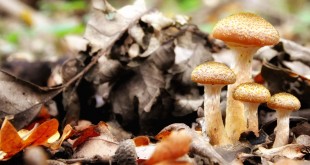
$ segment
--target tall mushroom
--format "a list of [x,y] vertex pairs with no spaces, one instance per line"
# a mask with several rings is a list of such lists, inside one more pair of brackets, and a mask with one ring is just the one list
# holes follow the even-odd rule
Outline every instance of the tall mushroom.
[[258,120],[257,111],[259,104],[267,102],[270,98],[270,94],[269,90],[265,87],[263,85],[252,82],[247,82],[249,83],[243,83],[236,87],[233,93],[233,98],[242,102],[243,102],[245,108],[247,121],[247,127],[248,131],[253,131],[258,138],[259,135],[258,124]]
[[279,41],[279,35],[276,29],[268,22],[264,19],[257,15],[252,13],[243,12],[234,14],[218,22],[214,28],[212,34],[213,38],[219,39],[225,42],[227,46],[236,52],[237,54],[235,57],[235,63],[233,69],[237,76],[236,84],[228,85],[227,99],[226,120],[226,131],[231,140],[234,142],[238,141],[241,133],[246,130],[246,120],[244,114],[244,109],[242,103],[233,99],[232,94],[234,90],[238,85],[242,83],[251,81],[251,65],[253,56],[258,49],[264,46],[269,45],[276,45]]
[[234,83],[236,80],[236,76],[232,70],[224,64],[216,62],[210,61],[211,62],[206,62],[197,66],[193,71],[191,75],[191,79],[195,82],[204,85],[204,110],[205,126],[203,126],[203,135],[208,135],[210,139],[210,143],[213,145],[222,145],[229,144],[230,142],[225,131],[225,130],[220,109],[220,96],[221,90],[225,85]]
[[289,118],[292,111],[295,111],[299,109],[301,105],[299,100],[293,95],[288,93],[282,92],[283,93],[278,93],[272,96],[271,97],[269,101],[267,102],[267,106],[272,109],[276,110],[277,118],[277,125],[275,129],[276,136],[274,142],[273,147],[278,147],[286,145],[288,143],[289,135]]

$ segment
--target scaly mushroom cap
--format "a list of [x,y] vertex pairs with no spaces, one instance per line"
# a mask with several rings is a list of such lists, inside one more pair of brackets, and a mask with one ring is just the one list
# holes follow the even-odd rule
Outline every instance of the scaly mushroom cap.
[[251,82],[247,82],[249,83],[245,83],[238,85],[233,93],[233,97],[235,100],[239,100],[245,102],[258,103],[262,103],[267,102],[270,98],[271,96],[269,90],[263,86],[263,85]]
[[234,83],[236,80],[236,76],[235,74],[227,65],[220,63],[212,61],[210,61],[199,65],[192,71],[191,78],[194,82],[202,84],[220,84],[225,85]]
[[282,92],[283,93],[278,93],[272,96],[271,97],[269,101],[267,102],[267,106],[272,109],[282,111],[294,111],[298,110],[301,106],[301,104],[299,100],[293,95],[288,93]]
[[229,44],[239,46],[249,46],[260,47],[268,45],[276,45],[279,41],[279,33],[271,24],[261,17],[252,13],[242,12],[240,13],[234,14],[227,17],[218,22],[214,28],[212,34],[214,38],[219,39]]

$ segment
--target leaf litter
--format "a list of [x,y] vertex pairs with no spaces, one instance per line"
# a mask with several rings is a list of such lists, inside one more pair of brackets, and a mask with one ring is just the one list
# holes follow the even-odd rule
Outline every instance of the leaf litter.
[[[202,88],[195,85],[190,79],[190,75],[195,66],[203,62],[213,60],[221,61],[220,53],[224,53],[228,49],[223,44],[210,38],[208,34],[201,32],[196,26],[186,22],[181,22],[176,18],[167,18],[157,11],[147,9],[143,0],[137,0],[132,4],[119,9],[114,8],[106,1],[95,0],[93,4],[93,8],[89,19],[80,51],[75,58],[68,60],[62,65],[61,73],[63,85],[53,87],[41,87],[19,79],[5,72],[0,72],[0,80],[4,90],[0,98],[1,104],[1,118],[10,115],[14,116],[12,122],[14,126],[5,117],[0,133],[1,142],[0,149],[7,154],[5,158],[9,158],[29,146],[44,145],[46,150],[52,154],[60,164],[79,162],[88,163],[104,163],[115,162],[119,164],[194,164],[198,162],[206,164],[220,163],[225,164],[259,163],[264,164],[286,160],[281,158],[300,159],[308,159],[309,151],[309,138],[304,136],[309,124],[309,120],[297,120],[295,125],[291,125],[293,136],[292,143],[282,147],[270,148],[269,143],[273,140],[272,133],[267,135],[263,139],[254,139],[253,143],[243,139],[239,144],[234,146],[216,147],[210,145],[207,138],[200,135],[199,126],[188,127],[196,121],[198,108],[202,106]],[[256,55],[257,64],[261,64],[261,81],[265,82],[271,93],[286,91],[292,93],[302,101],[302,110],[309,108],[307,97],[309,85],[309,49],[287,40],[281,40],[280,44],[265,48]],[[63,95],[61,99],[65,114],[62,119],[62,136],[48,144],[47,140],[58,131],[58,121],[54,119],[48,120],[35,128],[30,132],[26,140],[19,136],[16,129],[20,129],[31,123],[40,111],[42,105],[59,94]],[[66,124],[77,125],[82,118],[98,125],[86,124],[83,131]],[[263,105],[260,109],[260,118],[272,112]],[[113,130],[108,123],[118,123],[120,128]],[[264,123],[261,131],[267,131],[272,126]],[[130,136],[147,135],[132,139]],[[69,154],[69,156],[61,155],[57,157],[57,153]],[[160,141],[152,139],[155,134]],[[83,88],[87,90],[88,94],[83,93]],[[144,147],[142,152],[138,151],[140,147]],[[83,116],[87,112],[90,116]],[[11,135],[4,138],[6,134]]]

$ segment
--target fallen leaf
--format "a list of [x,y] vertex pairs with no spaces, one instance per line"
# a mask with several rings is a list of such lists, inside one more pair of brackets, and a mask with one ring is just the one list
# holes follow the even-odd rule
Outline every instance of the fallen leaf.
[[67,124],[69,125],[66,125],[63,131],[61,138],[55,141],[49,145],[48,146],[53,150],[59,149],[64,140],[65,140],[70,137],[73,133],[73,127],[72,129],[71,125]]
[[139,136],[134,138],[133,139],[134,143],[135,142],[136,147],[149,145],[150,144],[150,140],[148,136]]
[[171,131],[165,130],[161,131],[155,136],[155,139],[160,140],[166,139],[168,136],[169,138],[169,136],[171,133]]
[[310,66],[310,51],[309,47],[305,47],[301,45],[289,40],[281,39],[279,45],[278,43],[278,47],[274,48],[280,51],[282,50],[290,54],[290,59],[293,61],[300,61],[308,66]]
[[73,148],[74,148],[80,145],[90,138],[91,137],[95,137],[100,135],[100,134],[97,129],[97,126],[91,125],[93,126],[90,126],[87,128],[83,130],[79,133],[80,135],[77,140],[73,143]]
[[129,73],[129,75],[123,76],[116,82],[111,90],[110,95],[110,100],[112,101],[113,111],[117,116],[118,120],[125,130],[129,130],[135,132],[139,130],[141,134],[151,131],[149,130],[155,131],[161,129],[168,121],[169,123],[171,101],[168,92],[164,89],[165,83],[163,72],[156,67],[151,61],[150,63],[145,63],[134,69],[132,73]]
[[267,83],[268,88],[271,93],[286,92],[290,93],[297,97],[301,102],[303,108],[310,108],[310,101],[308,96],[310,92],[310,81],[309,77],[310,73],[310,59],[309,57],[310,53],[310,49],[297,44],[291,41],[282,39],[278,44],[271,48],[264,49],[258,56],[264,57],[271,52],[275,52],[273,56],[263,61],[263,65],[261,70],[261,74],[263,78]]
[[99,122],[97,125],[97,129],[100,134],[99,136],[89,138],[89,139],[76,148],[76,152],[73,154],[73,158],[95,158],[93,157],[98,156],[101,158],[105,159],[110,159],[115,153],[118,147],[118,143],[115,139],[114,137],[109,130],[107,124],[103,122]]
[[93,82],[96,84],[102,84],[106,82],[110,82],[118,78],[124,69],[118,60],[109,59],[105,56],[103,56],[98,59],[98,65],[95,65],[92,72],[87,73],[85,76],[85,77],[88,81]]
[[177,87],[182,86],[193,86],[194,83],[191,80],[191,73],[194,68],[198,65],[205,61],[208,61],[213,59],[210,49],[211,45],[209,48],[204,45],[210,44],[207,34],[204,34],[199,31],[197,27],[188,25],[190,26],[185,26],[185,30],[179,36],[176,40],[176,46],[174,51],[175,53],[175,64],[169,71],[172,75],[172,81]]
[[51,118],[51,116],[48,111],[46,106],[44,105],[43,104],[39,113],[36,117],[35,120],[33,120],[30,124],[23,128],[29,130],[30,130],[34,128],[34,127],[37,123],[40,124],[46,121],[50,118]]
[[40,110],[43,103],[49,100],[59,93],[62,89],[61,87],[52,89],[53,88],[43,88],[17,78],[5,72],[0,71],[0,88],[2,89],[0,95],[0,118],[3,118],[8,115],[14,115],[14,119],[11,121],[15,128],[20,129],[28,124],[36,117]]
[[193,113],[193,111],[198,109],[198,107],[201,107],[203,103],[203,99],[202,97],[194,98],[192,96],[180,95],[175,95],[175,101],[176,99],[174,106],[173,116],[183,116],[187,115],[191,113]]
[[156,145],[156,148],[150,159],[145,162],[144,164],[146,165],[150,165],[169,160],[174,160],[188,153],[189,151],[192,139],[190,135],[188,135],[185,131],[182,131],[178,132],[172,132],[171,135]]
[[180,131],[182,130],[187,132],[187,134],[191,136],[192,140],[191,146],[190,149],[190,153],[196,154],[202,157],[209,159],[213,162],[215,162],[221,164],[229,164],[227,160],[225,160],[226,156],[224,156],[220,155],[208,141],[210,141],[208,139],[197,134],[195,130],[192,129],[185,124],[181,123],[174,123],[164,128],[158,133],[158,137],[156,138],[163,138],[168,137],[170,136],[166,136],[173,131]]
[[155,30],[159,31],[164,28],[173,24],[175,22],[172,19],[165,17],[162,13],[158,11],[154,11],[154,12],[149,13],[141,17],[141,20],[146,23],[150,24]]
[[8,120],[7,118],[6,118],[2,126],[0,133],[0,150],[7,154],[3,157],[3,159],[7,159],[14,155],[25,148],[29,146],[33,146],[42,145],[46,144],[48,139],[56,133],[57,133],[58,127],[58,120],[54,119],[49,120],[34,128],[33,130],[29,131],[29,135],[25,137],[26,139],[24,140],[20,137],[16,130],[13,126]]
[[45,122],[38,126],[24,142],[24,145],[27,146],[31,145],[32,146],[42,145],[48,142],[47,141],[47,140],[56,133],[57,133],[59,124],[57,119],[52,119]]
[[268,160],[272,159],[274,157],[282,157],[292,159],[302,158],[305,155],[304,151],[307,147],[303,145],[295,144],[289,144],[287,145],[275,148],[267,149],[263,147],[259,147],[257,151],[254,152],[254,153],[267,159]]
[[94,8],[90,16],[85,32],[84,37],[89,40],[92,45],[98,49],[102,49],[104,50],[110,45],[114,43],[123,33],[130,25],[131,23],[135,21],[139,18],[146,12],[146,8],[144,2],[144,1],[137,0],[133,5],[129,5],[122,8],[116,11],[106,6],[110,6],[107,1],[104,1],[105,5],[99,5],[94,4],[93,7]]
[[6,158],[11,157],[24,148],[24,144],[23,141],[12,124],[9,121],[7,117],[6,117],[2,125],[0,133],[0,150],[6,153],[5,159]]

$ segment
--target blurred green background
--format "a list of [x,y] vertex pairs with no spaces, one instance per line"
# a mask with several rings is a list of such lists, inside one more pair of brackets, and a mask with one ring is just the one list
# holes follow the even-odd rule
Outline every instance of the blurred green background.
[[[0,0],[0,57],[14,55],[18,57],[22,56],[31,59],[41,58],[46,59],[55,59],[60,56],[67,54],[66,46],[63,42],[64,38],[69,35],[75,35],[82,36],[87,22],[92,1],[88,0],[15,0]],[[192,23],[197,25],[204,32],[210,32],[217,21],[222,18],[236,12],[247,11],[257,13],[272,23],[277,29],[282,37],[306,46],[310,46],[310,0],[211,0],[145,0],[148,7],[156,8],[169,18],[179,14],[190,16]],[[133,0],[111,0],[110,3],[116,8],[131,4]],[[25,7],[38,15],[38,18],[42,17],[45,22],[42,26],[33,21],[34,15],[26,11]],[[17,4],[7,4],[12,2]],[[20,5],[25,8],[19,8]]]

